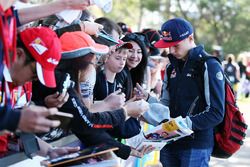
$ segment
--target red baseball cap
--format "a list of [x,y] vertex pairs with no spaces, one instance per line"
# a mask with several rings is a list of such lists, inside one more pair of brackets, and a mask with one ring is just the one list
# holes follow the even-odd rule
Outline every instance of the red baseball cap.
[[63,34],[60,38],[61,43],[62,47],[62,59],[70,59],[78,57],[84,56],[90,53],[98,54],[99,55],[106,54],[109,52],[109,48],[107,46],[95,43],[95,42],[89,35],[82,31],[76,31],[74,32],[67,32]]
[[120,48],[132,49],[133,47],[133,45],[131,43],[122,41],[123,40],[118,40],[119,43],[116,45],[115,44],[116,50]]
[[33,27],[35,28],[30,28],[26,29],[20,33],[20,37],[22,41],[27,49],[31,54],[36,61],[36,69],[38,78],[42,84],[48,87],[56,87],[55,75],[54,71],[59,62],[61,58],[61,44],[59,39],[54,31],[49,28],[45,27]]

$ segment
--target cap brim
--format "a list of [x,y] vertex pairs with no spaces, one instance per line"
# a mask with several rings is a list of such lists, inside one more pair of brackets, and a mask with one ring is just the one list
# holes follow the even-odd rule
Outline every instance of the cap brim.
[[126,42],[124,44],[123,43],[121,47],[123,48],[132,49],[133,47],[134,46],[130,43]]
[[123,42],[122,44],[118,44],[116,45],[116,49],[122,48],[131,49],[133,48],[133,45],[131,43],[127,42]]
[[90,47],[90,48],[92,52],[93,53],[98,54],[102,54],[100,55],[104,54],[107,54],[109,51],[109,47],[106,46],[101,44],[95,43],[94,45]]
[[90,53],[93,53],[97,55],[103,55],[108,53],[109,51],[109,47],[108,47],[104,45],[98,44],[97,43],[92,46],[84,48],[82,48],[75,50],[64,52],[62,52],[62,59],[71,59],[84,56]]
[[161,39],[155,43],[154,46],[157,48],[168,48],[174,46],[180,42],[182,41],[168,42],[166,42],[162,39]]
[[41,68],[43,67],[37,62],[36,65],[37,75],[40,82],[44,85],[48,87],[54,88],[55,86],[56,88],[56,83],[54,69],[53,71],[44,69],[45,68]]

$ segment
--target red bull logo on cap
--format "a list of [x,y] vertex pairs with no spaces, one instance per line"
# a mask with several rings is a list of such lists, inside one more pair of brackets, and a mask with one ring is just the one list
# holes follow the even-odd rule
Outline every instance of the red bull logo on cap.
[[171,32],[164,31],[162,32],[163,38],[163,40],[169,41],[173,41],[172,40]]

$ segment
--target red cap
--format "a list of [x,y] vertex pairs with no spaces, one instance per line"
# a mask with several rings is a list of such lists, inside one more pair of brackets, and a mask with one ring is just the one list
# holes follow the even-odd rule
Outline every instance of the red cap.
[[133,45],[131,43],[122,41],[123,40],[118,40],[119,43],[116,45],[116,49],[122,48],[131,49],[133,48]]
[[162,39],[161,39],[155,43],[154,46],[157,48],[169,48],[176,45],[182,41],[183,40],[172,42],[166,42]]
[[67,32],[63,34],[60,38],[60,39],[62,46],[62,59],[70,59],[83,56],[89,54],[89,53],[100,54],[106,54],[109,52],[109,48],[107,46],[96,43],[95,42],[89,35],[82,31],[77,31],[73,32]]
[[49,28],[43,27],[37,27],[35,28],[29,28],[25,30],[20,33],[20,37],[25,46],[37,62],[36,65],[37,74],[38,78],[42,84],[48,87],[56,87],[55,75],[54,71],[59,62],[61,58],[61,46],[60,41],[57,36],[56,33]]

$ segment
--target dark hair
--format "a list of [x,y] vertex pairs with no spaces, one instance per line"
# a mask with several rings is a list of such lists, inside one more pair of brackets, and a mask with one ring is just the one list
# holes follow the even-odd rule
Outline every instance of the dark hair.
[[24,50],[25,56],[26,57],[25,60],[25,64],[23,65],[27,65],[31,63],[36,61],[33,57],[31,53],[30,53],[22,41],[19,34],[18,36],[17,34],[17,46],[15,47],[20,48],[22,48]]
[[76,86],[75,85],[75,89],[79,94],[78,90],[79,84],[79,70],[86,70],[89,66],[91,63],[92,65],[91,61],[94,57],[94,55],[93,53],[89,53],[89,54],[79,57],[71,59],[61,59],[57,67],[56,66],[56,70],[61,72],[68,73],[70,74],[71,78],[71,80],[75,82]]
[[95,22],[100,24],[103,25],[104,29],[103,27],[104,31],[106,31],[109,35],[110,33],[111,35],[113,30],[117,32],[119,35],[119,37],[122,33],[122,31],[118,24],[115,23],[115,22],[108,18],[104,17],[99,17],[101,18],[97,18],[95,21]]
[[130,70],[132,80],[134,88],[136,85],[136,83],[142,84],[144,80],[144,75],[147,64],[148,58],[145,43],[144,44],[145,37],[144,35],[136,33],[128,33],[130,34],[126,34],[124,38],[122,40],[125,42],[133,41],[137,43],[140,47],[142,51],[142,58],[140,63],[134,68]]
[[161,54],[162,57],[168,57],[168,54],[166,50],[164,50]]
[[124,34],[128,32],[128,26],[123,22],[118,22],[117,24],[119,25],[123,33]]
[[86,9],[81,11],[83,12],[82,13],[80,18],[78,18],[82,21],[85,21],[90,20],[92,16],[90,12]]

